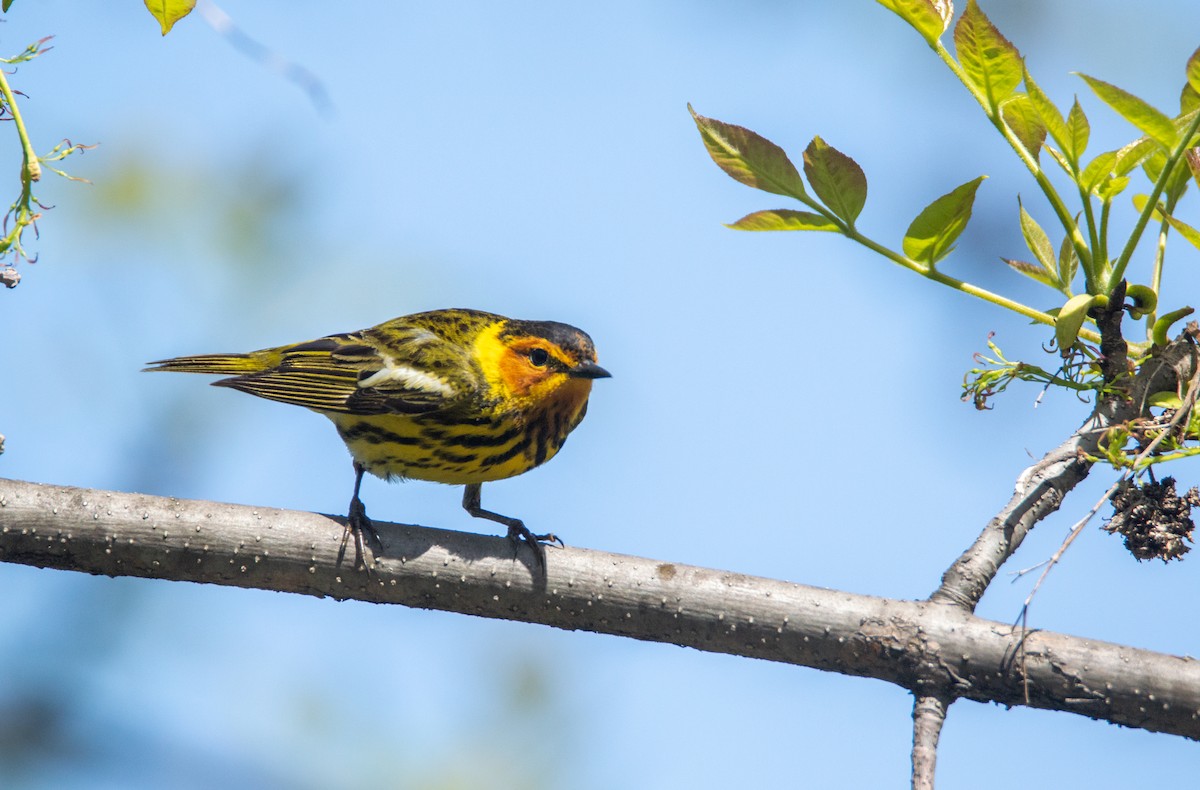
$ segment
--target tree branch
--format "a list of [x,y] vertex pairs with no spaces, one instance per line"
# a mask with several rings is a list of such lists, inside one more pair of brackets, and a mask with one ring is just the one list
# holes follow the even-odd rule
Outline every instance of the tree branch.
[[574,548],[548,551],[546,575],[534,579],[532,554],[524,547],[514,561],[512,545],[504,538],[376,522],[382,544],[370,574],[352,569],[353,548],[342,559],[344,519],[309,513],[0,480],[0,559],[37,566],[106,574],[194,581],[444,610],[650,640],[886,680],[923,696],[950,687],[954,697],[1067,711],[1128,726],[1200,739],[1200,662],[1071,636],[1025,630],[975,617],[957,607],[857,595],[716,570]]
[[[1017,550],[1030,528],[1058,509],[1067,493],[1086,478],[1092,465],[1084,456],[1098,454],[1100,441],[1109,427],[1125,423],[1145,413],[1149,396],[1159,391],[1180,391],[1181,382],[1188,382],[1196,375],[1197,355],[1193,331],[1190,326],[1183,336],[1144,363],[1127,389],[1101,399],[1089,419],[1066,441],[1023,472],[1017,480],[1013,496],[1001,511],[992,518],[976,540],[944,574],[941,585],[930,597],[932,602],[955,605],[972,612],[1001,566]],[[1106,379],[1116,367],[1126,369],[1125,344],[1122,340],[1118,346],[1113,342],[1106,342]]]
[[953,700],[937,695],[923,695],[915,697],[913,715],[914,729],[912,759],[912,790],[933,790],[934,784],[938,742],[948,708]]

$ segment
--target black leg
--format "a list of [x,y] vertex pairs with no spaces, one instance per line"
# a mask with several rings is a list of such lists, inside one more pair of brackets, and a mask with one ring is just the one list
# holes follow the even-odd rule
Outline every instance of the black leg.
[[543,543],[556,543],[562,547],[562,540],[552,533],[538,535],[531,532],[520,519],[503,515],[483,509],[481,505],[481,484],[466,484],[463,499],[463,507],[472,517],[483,518],[508,526],[507,536],[516,548],[523,542],[530,546],[540,567],[545,570],[545,553]]
[[352,534],[354,538],[356,554],[355,566],[362,564],[363,569],[369,571],[366,560],[365,541],[367,537],[374,538],[376,545],[380,545],[379,537],[371,521],[366,513],[365,506],[360,498],[360,489],[365,469],[360,463],[354,462],[355,480],[353,496],[349,506],[347,521],[347,537]]

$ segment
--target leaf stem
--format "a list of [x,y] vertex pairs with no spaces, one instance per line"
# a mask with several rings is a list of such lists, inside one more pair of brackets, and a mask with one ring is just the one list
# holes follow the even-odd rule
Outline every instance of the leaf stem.
[[1148,223],[1156,208],[1158,200],[1184,153],[1200,126],[1200,113],[1197,113],[1178,142],[1165,163],[1129,238],[1105,284],[1104,292],[1110,291],[1115,284],[1120,282],[1136,247]]
[[[970,283],[943,273],[935,268],[911,259],[883,245],[864,235],[857,230],[840,223],[843,235],[891,261],[938,283],[1015,312],[1032,320],[1050,326],[1056,325],[1054,316]],[[1099,342],[1100,336],[1092,330],[1084,329],[1079,332],[1079,336],[1093,342]]]
[[1099,236],[1099,242],[1101,246],[1096,249],[1096,256],[1099,260],[1108,261],[1108,243],[1107,245],[1109,220],[1111,213],[1111,198],[1102,201]]
[[1079,184],[1079,195],[1090,237],[1090,247],[1093,252],[1093,260],[1104,260],[1101,238],[1102,234],[1098,233],[1091,196],[1083,184]]
[[[1160,294],[1161,281],[1165,258],[1165,253],[1170,225],[1165,216],[1172,216],[1177,202],[1174,195],[1168,198],[1165,214],[1159,228],[1155,256],[1152,268],[1150,287],[1156,295]],[[1147,337],[1149,339],[1155,322],[1157,318],[1157,311],[1151,311],[1145,316]]]
[[26,186],[41,179],[41,166],[28,134],[13,93],[8,83],[4,70],[0,67],[0,96],[11,114],[23,150],[23,164],[21,176],[23,183]]

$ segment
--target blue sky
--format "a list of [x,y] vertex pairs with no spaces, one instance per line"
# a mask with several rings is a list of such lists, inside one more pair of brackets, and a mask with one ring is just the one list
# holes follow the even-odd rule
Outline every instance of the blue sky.
[[[455,305],[575,324],[590,332],[613,379],[597,382],[587,420],[552,464],[484,489],[485,505],[579,545],[890,597],[923,598],[1006,498],[1019,470],[1074,429],[1089,408],[1071,397],[1017,386],[983,414],[958,400],[963,374],[991,331],[1009,356],[1040,362],[1049,331],[920,280],[830,234],[742,234],[721,224],[787,201],[737,185],[709,162],[685,108],[753,128],[798,155],[817,133],[864,166],[871,189],[860,227],[893,244],[925,202],[984,172],[974,220],[946,271],[1049,309],[1054,295],[1011,274],[997,257],[1023,257],[1015,195],[1049,228],[1052,218],[1030,180],[950,75],[898,19],[875,4],[778,3],[450,4],[223,6],[247,33],[321,77],[334,109],[322,115],[295,86],[243,57],[196,17],[163,39],[140,3],[15,2],[3,29],[6,54],[50,33],[56,49],[12,77],[39,151],[64,137],[101,146],[66,165],[94,186],[44,181],[39,257],[17,290],[0,294],[6,329],[1,475],[26,480],[343,513],[353,480],[348,458],[331,425],[303,411],[204,386],[204,378],[141,375],[145,361],[186,353],[245,350],[365,327],[402,314]],[[159,581],[103,579],[3,565],[0,707],[20,713],[43,704],[42,745],[11,771],[24,787],[462,787],[899,786],[907,782],[911,697],[888,684],[665,646],[429,612]],[[938,777],[949,787],[1186,785],[1200,766],[1193,744],[1068,716],[959,702],[942,737]],[[1194,32],[1161,21],[1189,10],[1182,1],[1136,16],[1118,2],[986,3],[1049,94],[1064,105],[1078,92],[1093,123],[1093,152],[1132,138],[1069,72],[1086,71],[1173,111]],[[1165,601],[1191,600],[1197,563],[1139,564],[1095,526],[1078,541],[1035,601],[1033,625],[1183,655],[1199,651],[1200,628]],[[460,510],[458,488],[367,481],[363,496],[376,518],[492,532]],[[1024,544],[1008,571],[1040,563],[1112,480],[1101,470]],[[1012,622],[1033,580],[1000,578],[979,607],[981,615]],[[1196,252],[1175,244],[1167,266],[1173,306],[1196,298]],[[1174,473],[1190,485],[1200,468],[1185,462]]]

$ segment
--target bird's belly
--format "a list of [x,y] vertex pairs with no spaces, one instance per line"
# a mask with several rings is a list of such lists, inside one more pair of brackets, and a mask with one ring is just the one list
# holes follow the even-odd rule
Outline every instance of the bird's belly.
[[416,479],[457,485],[489,482],[519,475],[553,457],[564,442],[566,434],[555,435],[542,423],[524,425],[508,419],[481,419],[460,421],[444,417],[400,415],[357,415],[325,413],[335,424],[353,458],[369,472],[380,477]]

